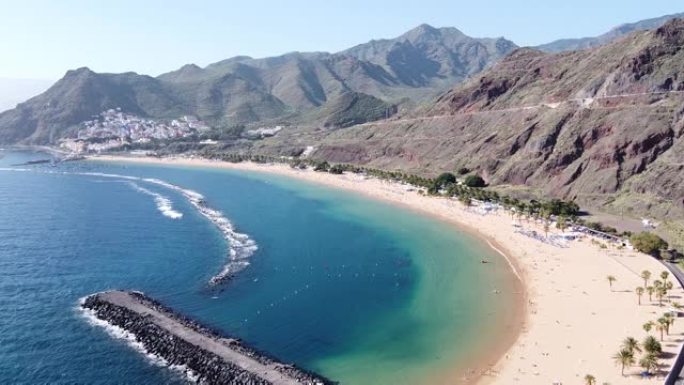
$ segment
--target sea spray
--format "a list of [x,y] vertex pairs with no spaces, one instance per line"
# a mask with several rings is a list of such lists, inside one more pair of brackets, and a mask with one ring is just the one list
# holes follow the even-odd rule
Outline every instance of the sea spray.
[[112,336],[124,339],[128,344],[146,355],[153,363],[170,367],[186,374],[189,379],[208,385],[230,384],[243,385],[294,384],[322,385],[333,384],[329,379],[291,364],[286,364],[264,352],[256,350],[236,339],[222,334],[215,330],[208,328],[146,296],[142,293],[130,291],[109,291],[97,293],[81,299],[79,306],[85,310],[90,310],[83,313],[91,324],[102,327]]
[[76,311],[87,320],[85,321],[92,326],[101,328],[112,338],[123,341],[127,345],[143,355],[152,365],[168,368],[183,375],[192,383],[197,383],[199,378],[198,374],[193,371],[185,365],[176,365],[169,363],[165,358],[151,352],[145,348],[144,344],[137,340],[135,335],[119,326],[113,324],[97,317],[96,311],[84,306],[88,296],[79,299]]
[[219,273],[210,279],[210,284],[215,285],[220,283],[228,279],[233,275],[249,266],[248,258],[251,257],[258,248],[255,242],[246,234],[237,232],[231,222],[219,211],[208,206],[203,196],[196,191],[185,189],[162,180],[151,178],[146,178],[142,181],[159,185],[178,192],[186,198],[198,211],[202,215],[211,221],[221,232],[229,245],[229,253],[228,257],[229,261]]
[[165,216],[172,219],[179,219],[183,217],[183,214],[175,210],[174,209],[171,200],[163,195],[147,189],[133,182],[129,182],[130,186],[137,191],[142,193],[153,197],[159,211]]

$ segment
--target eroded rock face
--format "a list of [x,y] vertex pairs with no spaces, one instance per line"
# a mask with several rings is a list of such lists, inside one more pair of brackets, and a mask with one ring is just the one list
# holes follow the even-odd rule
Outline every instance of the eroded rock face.
[[[680,165],[684,164],[681,148],[684,129],[684,93],[676,91],[684,89],[684,20],[675,20],[658,29],[647,33],[639,32],[611,44],[585,51],[547,54],[528,48],[518,50],[478,77],[442,95],[434,105],[419,114],[349,129],[320,139],[322,143],[314,155],[334,161],[355,163],[432,175],[466,166],[487,176],[489,183],[526,185],[538,188],[550,195],[583,201],[601,201],[605,195],[621,192],[640,192],[672,200],[683,209]],[[637,176],[649,184],[629,182]]]

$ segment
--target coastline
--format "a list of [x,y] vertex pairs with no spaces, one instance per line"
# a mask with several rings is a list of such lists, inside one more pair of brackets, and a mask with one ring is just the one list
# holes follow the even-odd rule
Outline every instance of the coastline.
[[[587,239],[572,242],[568,248],[558,248],[514,232],[510,216],[504,213],[494,213],[483,216],[451,199],[422,196],[400,185],[352,174],[336,175],[293,169],[283,164],[269,165],[249,163],[231,163],[199,159],[177,158],[152,158],[117,156],[99,156],[89,159],[110,161],[200,167],[210,167],[276,174],[349,191],[402,206],[448,223],[482,239],[508,262],[511,275],[517,278],[520,290],[516,289],[516,319],[506,321],[515,326],[506,330],[502,339],[488,349],[486,357],[478,357],[478,364],[464,372],[462,367],[435,378],[436,383],[521,384],[548,384],[558,381],[564,384],[583,380],[585,374],[594,374],[599,383],[650,384],[661,383],[660,379],[642,379],[636,376],[622,377],[610,358],[618,351],[622,339],[630,335],[641,341],[646,334],[641,328],[642,323],[658,318],[664,310],[644,301],[644,306],[638,306],[633,289],[643,283],[638,273],[646,268],[656,276],[666,268],[650,257],[633,252],[599,248]],[[673,325],[670,338],[681,336],[684,326],[680,322]],[[679,344],[665,340],[663,347],[667,353],[675,353]],[[615,290],[608,288],[607,275],[616,276]],[[684,291],[676,287],[671,293],[684,298]],[[670,366],[673,358],[661,361],[665,368]],[[528,227],[539,229],[535,224],[524,224]],[[633,368],[627,373],[637,373],[639,369]]]

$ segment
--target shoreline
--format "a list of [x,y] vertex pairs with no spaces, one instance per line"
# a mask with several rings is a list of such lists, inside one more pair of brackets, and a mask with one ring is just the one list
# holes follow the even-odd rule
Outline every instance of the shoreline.
[[[293,169],[283,164],[232,163],[202,159],[117,156],[88,157],[93,160],[226,169],[275,174],[352,192],[400,206],[442,221],[485,241],[488,246],[507,261],[510,275],[517,278],[513,319],[506,321],[516,327],[506,329],[496,346],[489,346],[486,354],[464,372],[462,367],[453,368],[453,372],[435,376],[436,382],[478,384],[514,384],[546,385],[558,381],[564,384],[583,380],[585,374],[593,374],[599,383],[642,384],[656,384],[662,381],[655,376],[645,380],[633,374],[639,370],[632,367],[629,377],[622,377],[613,364],[612,355],[618,351],[622,339],[630,335],[640,340],[646,335],[640,326],[647,321],[658,318],[663,309],[653,309],[654,304],[637,306],[633,290],[609,291],[605,277],[609,274],[617,277],[616,286],[632,289],[644,282],[633,272],[648,269],[656,276],[666,268],[646,255],[624,250],[601,249],[586,239],[574,241],[566,248],[559,248],[534,240],[514,231],[510,217],[505,213],[478,214],[451,199],[422,196],[402,185],[351,174],[338,175]],[[673,324],[670,338],[681,336],[684,326],[681,322]],[[664,351],[676,354],[678,345],[667,342],[662,343]],[[684,299],[684,290],[676,288],[671,292]],[[660,361],[667,368],[675,358]],[[526,224],[532,229],[541,230],[538,224]],[[602,341],[594,341],[597,335]]]

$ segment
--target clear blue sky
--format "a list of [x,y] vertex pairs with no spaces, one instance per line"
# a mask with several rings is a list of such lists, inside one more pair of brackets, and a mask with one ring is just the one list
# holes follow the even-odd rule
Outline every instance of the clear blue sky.
[[395,37],[423,22],[438,27],[453,26],[472,36],[505,37],[520,45],[534,45],[566,37],[593,36],[604,32],[617,24],[684,11],[682,0],[579,0],[559,1],[537,0],[422,0],[418,1],[390,0],[309,0],[134,0],[3,0],[0,16],[0,46],[3,54],[0,60],[0,78],[60,78],[67,69],[87,66],[99,72],[133,71],[154,75],[175,69],[186,63],[204,65],[236,55],[270,56],[292,51],[335,51],[376,38]]

